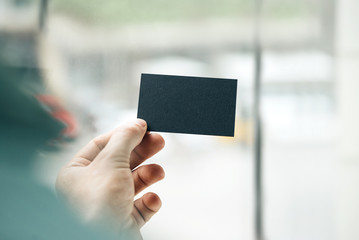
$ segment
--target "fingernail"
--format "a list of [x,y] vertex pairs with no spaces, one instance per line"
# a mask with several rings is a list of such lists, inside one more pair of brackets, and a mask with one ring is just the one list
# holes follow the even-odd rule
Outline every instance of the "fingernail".
[[143,127],[146,127],[147,124],[146,121],[145,121],[142,119],[136,119],[136,123]]

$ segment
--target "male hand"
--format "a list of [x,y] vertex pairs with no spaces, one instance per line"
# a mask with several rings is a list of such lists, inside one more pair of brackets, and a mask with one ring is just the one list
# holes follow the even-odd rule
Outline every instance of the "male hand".
[[96,225],[114,232],[120,235],[125,232],[141,240],[140,229],[161,207],[161,199],[154,193],[147,193],[134,202],[134,197],[147,187],[164,178],[164,170],[159,165],[153,164],[136,167],[162,149],[165,143],[162,137],[157,134],[146,133],[147,127],[145,120],[139,119],[121,126],[111,132],[95,138],[82,149],[76,155],[59,173],[56,184],[57,192],[84,221],[92,225]]

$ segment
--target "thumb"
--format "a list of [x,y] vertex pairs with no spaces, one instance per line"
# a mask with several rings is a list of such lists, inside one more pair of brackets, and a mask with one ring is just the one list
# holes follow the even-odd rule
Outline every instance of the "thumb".
[[109,164],[116,167],[129,167],[129,161],[130,155],[136,146],[140,144],[142,140],[145,135],[147,128],[147,124],[144,120],[140,119],[135,120],[127,123],[117,128],[113,133],[109,141],[100,154],[96,157],[95,161],[103,161],[102,164]]

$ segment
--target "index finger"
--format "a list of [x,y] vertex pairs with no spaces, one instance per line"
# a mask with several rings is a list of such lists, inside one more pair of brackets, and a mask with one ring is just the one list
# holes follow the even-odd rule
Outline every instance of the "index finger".
[[71,162],[72,163],[79,163],[79,165],[87,165],[95,159],[96,157],[108,143],[113,133],[113,131],[112,131],[99,136],[98,136],[90,141],[87,145],[86,145],[77,153],[76,154]]
[[151,157],[160,151],[160,150],[164,148],[165,144],[165,142],[162,136],[158,134],[154,133],[147,132],[145,136],[141,142],[132,152],[130,156],[130,166],[131,170],[132,170],[142,163],[147,159]]

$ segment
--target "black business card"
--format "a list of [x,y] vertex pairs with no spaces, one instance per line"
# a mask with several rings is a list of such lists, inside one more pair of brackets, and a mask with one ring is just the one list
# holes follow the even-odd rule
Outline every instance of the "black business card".
[[147,122],[149,131],[180,133],[227,136],[234,136],[237,86],[237,80],[216,78],[163,75],[147,74],[142,74],[141,80],[138,109],[138,113],[137,117],[143,119]]

